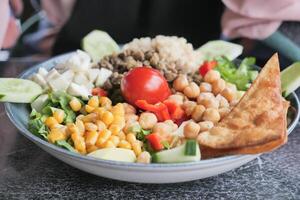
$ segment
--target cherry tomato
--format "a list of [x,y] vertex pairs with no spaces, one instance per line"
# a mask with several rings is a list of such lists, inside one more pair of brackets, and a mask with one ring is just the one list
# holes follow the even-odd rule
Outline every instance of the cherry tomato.
[[155,104],[164,101],[171,93],[170,89],[166,80],[160,73],[160,72],[154,69],[147,67],[136,67],[127,73],[123,78],[121,82],[121,88],[122,94],[126,101],[133,105],[135,105],[136,100],[146,100],[150,104]]

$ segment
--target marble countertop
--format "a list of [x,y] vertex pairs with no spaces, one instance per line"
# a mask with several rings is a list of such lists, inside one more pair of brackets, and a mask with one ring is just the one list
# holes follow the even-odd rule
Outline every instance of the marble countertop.
[[[245,165],[230,172],[213,177],[185,183],[157,185],[153,184],[141,184],[121,182],[91,175],[76,169],[56,159],[38,147],[19,133],[15,127],[11,124],[4,111],[4,107],[0,103],[0,199],[166,199],[281,199],[300,199],[300,128],[299,126],[292,132],[286,145],[279,149],[271,153],[265,154]],[[25,68],[35,63],[32,62],[18,62],[0,63],[0,77],[14,77],[20,73]]]

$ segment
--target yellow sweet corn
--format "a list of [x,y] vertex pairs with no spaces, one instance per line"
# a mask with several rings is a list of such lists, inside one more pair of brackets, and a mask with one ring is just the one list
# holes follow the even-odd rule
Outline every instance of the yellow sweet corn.
[[94,123],[97,125],[98,131],[101,131],[107,128],[105,124],[103,124],[105,123],[100,120],[98,120]]
[[99,102],[101,106],[102,107],[106,107],[104,108],[110,109],[112,104],[111,100],[107,97],[100,97]]
[[85,126],[85,130],[88,131],[97,131],[98,127],[96,124],[89,122],[87,122],[83,125]]
[[77,119],[76,120],[75,124],[79,131],[81,135],[84,135],[85,130],[85,126],[83,122],[81,121],[83,120]]
[[122,129],[119,125],[113,124],[112,123],[109,127],[109,129],[112,133],[112,135],[118,135],[118,134]]
[[101,148],[102,146],[103,148],[103,144],[108,140],[111,135],[111,131],[110,131],[106,129],[105,129],[101,131],[100,131],[96,144],[96,146]]
[[95,145],[97,141],[99,134],[97,131],[87,131],[85,134],[85,141],[86,145]]
[[55,127],[57,124],[58,126],[58,124],[57,120],[53,117],[48,117],[45,121],[46,126],[50,128]]
[[108,126],[113,122],[114,118],[113,114],[111,112],[107,111],[106,111],[102,114],[101,119],[106,125],[107,126]]
[[119,137],[114,135],[110,136],[110,138],[108,140],[112,142],[115,146],[119,146],[118,145],[120,141]]
[[120,131],[117,136],[121,139],[119,140],[125,140],[126,138],[126,136],[124,132],[122,131]]
[[64,111],[59,109],[57,110],[55,110],[53,114],[53,116],[57,121],[60,125],[63,121],[65,116],[65,115]]
[[95,113],[91,113],[87,115],[82,118],[82,121],[85,122],[96,122],[97,118],[97,114]]
[[64,140],[66,139],[66,135],[61,129],[55,128],[51,130],[47,137],[48,137],[49,142],[54,143],[59,140]]
[[99,100],[98,96],[94,96],[90,98],[88,102],[88,105],[94,108],[98,107],[99,105]]
[[126,135],[126,140],[131,144],[135,143],[136,141],[136,136],[132,133],[130,133]]
[[72,110],[76,112],[80,110],[82,106],[79,100],[75,97],[73,97],[69,103],[70,106]]
[[131,144],[125,140],[121,140],[119,144],[118,143],[118,147],[127,149],[131,149]]
[[112,141],[109,140],[105,142],[104,147],[105,148],[115,148],[116,147]]
[[71,137],[74,143],[74,146],[77,151],[82,154],[86,154],[86,145],[83,137],[76,133],[72,133]]
[[106,110],[106,109],[102,107],[98,107],[94,109],[93,112],[94,114],[95,112],[98,116],[100,120],[102,115]]
[[120,103],[116,104],[116,105],[112,107],[111,111],[114,116],[116,115],[123,116],[125,115],[125,111],[124,107],[122,103]]
[[142,149],[140,143],[136,141],[137,142],[135,142],[131,144],[132,146],[132,148],[137,157],[142,151]]
[[86,149],[87,153],[90,153],[97,150],[98,149],[97,146],[93,145],[86,145]]
[[95,108],[89,105],[85,105],[85,111],[88,113],[92,113]]

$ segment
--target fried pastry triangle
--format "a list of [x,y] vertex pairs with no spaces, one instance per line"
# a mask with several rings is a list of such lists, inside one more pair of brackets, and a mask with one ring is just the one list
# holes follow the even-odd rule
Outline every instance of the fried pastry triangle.
[[274,54],[262,70],[252,85],[239,102],[228,115],[223,118],[217,125],[208,132],[203,132],[198,136],[198,140],[203,150],[202,154],[207,154],[206,157],[213,157],[220,154],[254,154],[269,151],[279,147],[286,142],[287,138],[286,131],[286,116],[289,103],[282,98],[281,91],[280,70],[279,66],[278,55]]

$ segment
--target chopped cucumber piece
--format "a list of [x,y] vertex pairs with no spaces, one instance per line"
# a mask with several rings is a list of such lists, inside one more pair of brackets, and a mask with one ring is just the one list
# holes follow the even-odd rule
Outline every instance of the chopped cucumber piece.
[[112,53],[120,51],[118,44],[109,36],[106,32],[98,30],[94,30],[84,37],[82,41],[82,46],[83,50],[87,52],[90,55],[94,62],[96,62],[100,61],[102,57],[112,54]]
[[285,69],[281,72],[281,86],[284,96],[287,96],[294,91],[300,86],[300,62],[295,62],[297,63],[294,63]]
[[[153,154],[152,159],[153,162],[160,163],[171,163],[190,162],[198,161],[201,159],[201,155],[198,143],[196,142],[188,142],[178,147],[168,150],[164,150]],[[189,154],[193,154],[195,155],[186,155],[186,153]]]
[[108,160],[118,161],[129,162],[134,162],[136,161],[136,157],[133,151],[128,149],[118,148],[105,148],[103,149],[97,150],[88,154],[88,156]]
[[206,59],[213,59],[220,56],[226,56],[229,60],[233,60],[242,54],[243,48],[243,46],[233,43],[221,40],[213,40],[215,41],[210,41],[206,43],[196,50],[199,51],[203,54]]
[[31,104],[32,109],[34,109],[38,112],[41,112],[42,110],[48,102],[48,94],[44,94],[42,95],[41,95],[34,100]]
[[32,81],[28,80],[13,78],[0,78],[0,92],[1,96],[0,101],[4,102],[23,103],[28,103],[32,102],[35,98],[43,92],[42,88],[36,83]]
[[195,140],[187,140],[185,146],[185,155],[188,156],[194,156],[196,155],[197,145],[197,141]]

